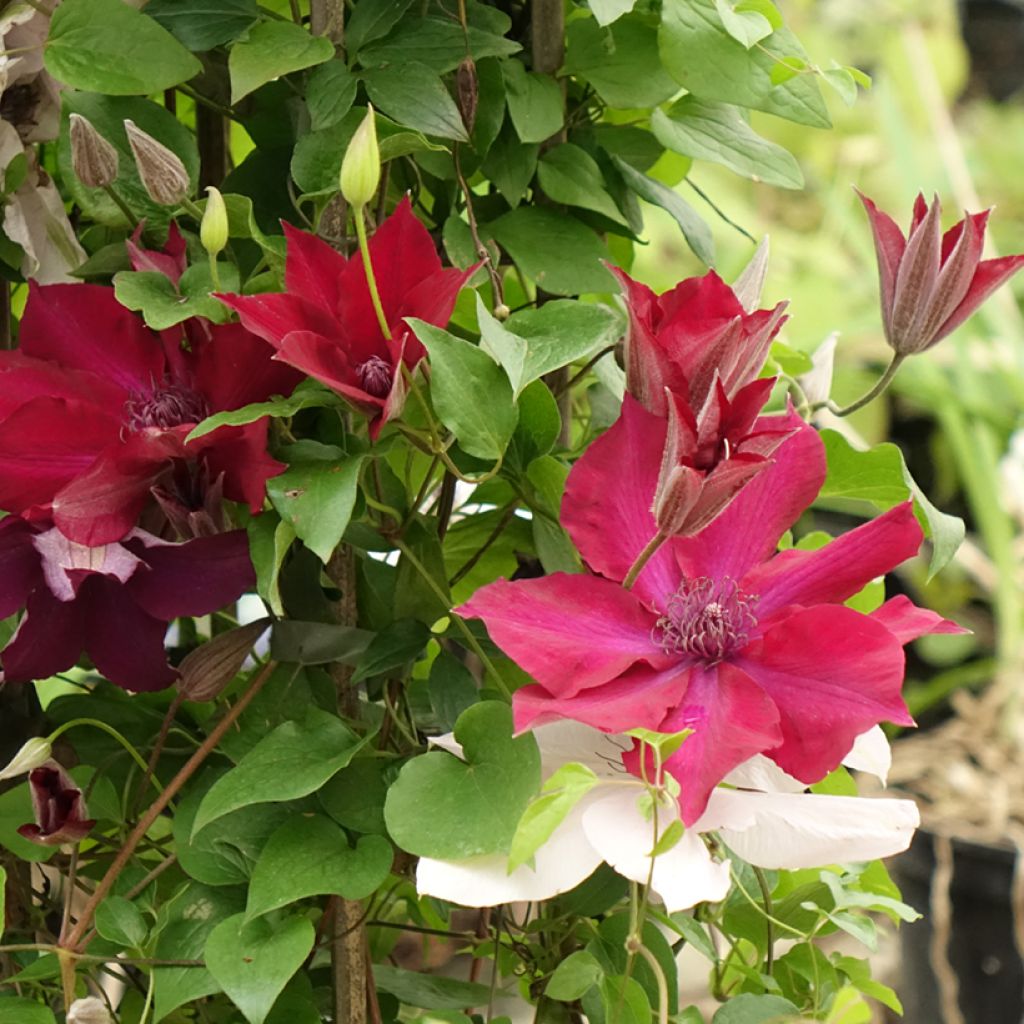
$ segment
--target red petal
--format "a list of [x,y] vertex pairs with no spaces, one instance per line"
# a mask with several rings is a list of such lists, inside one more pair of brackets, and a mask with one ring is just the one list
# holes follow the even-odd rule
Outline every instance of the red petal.
[[296,331],[307,331],[333,338],[339,334],[339,325],[336,319],[317,306],[298,296],[285,293],[272,293],[252,296],[217,294],[217,298],[237,312],[243,326],[278,349],[288,333]]
[[346,258],[329,244],[310,232],[302,231],[283,221],[282,225],[287,242],[285,273],[285,287],[288,292],[321,309],[331,316],[336,315],[341,301],[340,283],[348,263]]
[[25,682],[48,678],[75,665],[83,648],[85,628],[81,609],[76,602],[60,602],[43,586],[39,586],[29,595],[26,613],[15,634],[2,653],[4,678],[10,682]]
[[110,410],[120,409],[128,396],[122,388],[92,373],[67,369],[51,361],[33,358],[16,350],[0,352],[0,419],[6,418],[18,408],[35,398],[43,397],[75,399]]
[[344,396],[364,414],[377,417],[384,404],[382,399],[369,394],[360,387],[354,365],[349,362],[346,352],[339,344],[321,335],[307,331],[295,331],[284,339],[276,358],[296,368],[332,388]]
[[983,261],[979,265],[967,294],[956,309],[939,329],[932,343],[937,342],[948,335],[973,314],[988,297],[994,291],[1024,266],[1024,254],[1009,256]]
[[264,418],[239,427],[223,427],[189,445],[189,452],[201,453],[209,472],[209,479],[214,480],[224,474],[224,495],[231,499],[247,504],[254,515],[263,508],[267,480],[282,473],[286,466],[266,453],[269,418]]
[[0,520],[0,619],[6,618],[25,606],[30,591],[40,580],[39,558],[31,543],[33,532],[27,523],[10,516]]
[[[906,241],[902,232],[895,222],[889,215],[878,209],[873,201],[858,191],[857,193],[863,204],[868,215],[874,238],[880,281],[880,293],[883,316],[888,334],[891,317],[897,276],[906,245]],[[923,197],[918,196],[919,201],[923,202]]]
[[904,645],[926,634],[963,634],[972,632],[949,620],[943,618],[933,611],[915,606],[906,596],[900,595],[887,601],[870,615],[873,620],[882,624]]

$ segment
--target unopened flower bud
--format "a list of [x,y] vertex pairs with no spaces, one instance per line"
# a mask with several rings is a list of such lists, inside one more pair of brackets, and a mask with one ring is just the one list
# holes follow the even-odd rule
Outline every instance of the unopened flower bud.
[[66,1016],[67,1024],[113,1024],[113,1020],[106,1006],[101,999],[92,996],[75,1000],[71,1005]]
[[200,225],[200,239],[203,246],[212,259],[226,247],[229,236],[229,226],[226,206],[222,194],[214,187],[210,186],[206,189],[208,197]]
[[84,185],[93,188],[101,188],[109,186],[117,179],[119,168],[118,154],[113,145],[105,139],[87,119],[75,113],[71,113],[69,125],[71,156],[72,166],[75,174]]
[[34,823],[20,826],[17,830],[22,837],[38,844],[48,846],[58,846],[67,843],[77,843],[86,837],[96,822],[87,818],[88,813],[82,791],[62,766],[52,760],[43,765],[35,768],[29,773],[29,786],[35,819]]
[[456,92],[458,107],[467,132],[472,133],[475,123],[479,95],[478,80],[475,63],[471,57],[467,56],[460,64],[456,73]]
[[129,119],[125,119],[124,125],[140,178],[147,193],[153,202],[163,206],[176,206],[191,193],[191,182],[187,171],[182,161],[174,152],[140,129]]
[[272,620],[268,617],[264,617],[215,637],[186,656],[179,666],[180,677],[178,687],[184,698],[193,701],[207,701],[215,699],[232,680],[242,667],[254,644],[270,625]]
[[380,154],[377,140],[375,116],[372,106],[369,106],[365,118],[355,132],[344,155],[340,175],[340,189],[343,196],[353,207],[361,208],[373,199],[379,185],[381,170]]
[[6,766],[0,772],[0,781],[16,777],[43,765],[52,757],[52,748],[50,743],[46,738],[34,737],[25,743]]

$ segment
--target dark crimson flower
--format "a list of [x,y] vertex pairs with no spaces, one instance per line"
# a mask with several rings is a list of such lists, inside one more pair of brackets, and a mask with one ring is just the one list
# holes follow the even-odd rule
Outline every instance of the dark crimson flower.
[[168,623],[179,616],[205,615],[224,607],[255,583],[245,531],[234,531],[181,543],[169,543],[136,529],[120,542],[89,547],[69,539],[55,527],[43,530],[15,516],[0,520],[0,619],[25,608],[27,613],[0,657],[6,682],[24,682],[47,677],[76,665],[83,650],[101,674],[118,686],[131,691],[155,691],[173,684],[178,673],[168,665],[163,642]]
[[[916,553],[923,537],[909,502],[813,551],[776,552],[778,540],[814,499],[825,477],[824,447],[814,430],[793,415],[759,419],[754,430],[783,428],[794,432],[774,453],[775,461],[744,486],[725,511],[696,536],[671,538],[655,552],[628,591],[619,584],[657,530],[650,505],[661,467],[658,447],[621,434],[622,461],[606,450],[603,465],[579,463],[569,476],[562,520],[594,575],[564,574],[513,582],[500,580],[479,590],[460,612],[484,620],[495,642],[537,680],[513,696],[517,729],[569,717],[612,734],[639,726],[664,732],[695,731],[666,765],[682,784],[680,807],[687,826],[698,819],[714,786],[741,762],[761,752],[805,784],[821,779],[849,753],[857,736],[882,721],[912,724],[900,692],[904,668],[902,645],[926,632],[957,632],[960,628],[898,596],[868,616],[843,605],[864,585]],[[594,515],[591,499],[603,468],[604,515]],[[627,411],[627,426],[638,421]]]
[[17,830],[21,836],[40,845],[57,846],[67,843],[77,843],[84,839],[95,825],[95,821],[87,818],[88,813],[82,792],[62,766],[54,761],[31,770],[28,779],[34,814],[35,823],[20,826]]
[[412,316],[441,327],[448,323],[458,292],[475,270],[443,269],[430,233],[414,216],[408,196],[375,232],[369,242],[370,255],[391,340],[385,339],[373,307],[361,255],[348,259],[314,235],[283,225],[288,242],[284,293],[247,296],[220,295],[221,300],[238,312],[243,324],[277,349],[276,357],[336,390],[370,418],[371,435],[378,434],[384,423],[400,413],[406,396],[401,364],[413,368],[426,353],[403,319]]
[[716,373],[728,399],[757,377],[765,361],[772,341],[784,322],[785,302],[772,309],[747,313],[731,288],[713,271],[700,278],[687,279],[660,296],[616,267],[610,267],[622,286],[630,319],[626,343],[627,389],[647,410],[666,417],[668,413],[666,390],[685,398],[694,410],[700,409],[713,389]]
[[270,348],[238,324],[192,326],[186,350],[176,329],[157,335],[116,301],[113,290],[92,284],[32,286],[20,329],[19,350],[0,354],[0,508],[22,515],[41,509],[71,540],[97,546],[120,539],[133,527],[153,485],[176,466],[190,465],[210,483],[223,475],[223,493],[230,499],[246,502],[254,513],[262,507],[266,480],[285,468],[266,453],[267,418],[239,427],[225,427],[187,444],[186,435],[205,416],[290,392],[300,378],[294,371],[272,361]]
[[897,354],[904,356],[923,352],[948,335],[970,316],[993,291],[1024,266],[1024,254],[981,260],[989,211],[968,215],[942,235],[941,230],[941,206],[936,196],[929,208],[921,194],[917,196],[907,237],[890,216],[879,210],[872,200],[858,192],[870,219],[877,254],[883,322],[887,341]]

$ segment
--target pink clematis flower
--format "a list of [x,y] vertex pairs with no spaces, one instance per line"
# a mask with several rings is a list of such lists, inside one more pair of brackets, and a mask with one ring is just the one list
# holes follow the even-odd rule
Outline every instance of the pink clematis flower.
[[910,228],[906,238],[893,219],[878,208],[872,200],[858,192],[868,215],[874,237],[879,271],[881,305],[887,342],[900,357],[922,352],[943,339],[970,317],[991,293],[1024,265],[1024,254],[988,260],[981,259],[989,211],[968,215],[942,235],[941,230],[941,207],[937,196],[929,207],[920,193],[916,199]]
[[[699,818],[715,785],[740,763],[761,752],[803,783],[820,780],[849,753],[857,736],[882,721],[913,724],[900,694],[904,668],[902,645],[927,632],[958,632],[960,628],[898,596],[867,616],[842,604],[870,581],[916,553],[923,537],[909,502],[813,551],[776,552],[778,540],[815,498],[826,473],[823,446],[815,431],[792,414],[780,419],[794,434],[775,451],[775,460],[743,488],[725,511],[696,536],[671,538],[654,553],[628,592],[619,584],[656,531],[650,503],[660,469],[657,447],[621,431],[616,452],[605,448],[602,459],[581,460],[569,475],[562,520],[594,575],[559,574],[514,582],[500,580],[481,589],[460,611],[484,620],[494,641],[537,680],[513,696],[518,730],[567,717],[610,733],[640,726],[670,733],[689,727],[695,732],[665,766],[681,783],[680,811],[687,826]],[[595,516],[587,494],[604,493],[604,516]]]
[[660,296],[616,267],[610,267],[622,286],[629,315],[629,330],[626,341],[627,390],[648,410],[662,416],[669,415],[665,389],[686,398],[693,409],[700,409],[715,386],[716,373],[728,399],[757,377],[765,361],[772,341],[784,322],[785,302],[772,309],[747,313],[731,288],[713,271],[700,278],[688,278]]
[[68,539],[55,526],[41,531],[22,519],[10,517],[0,520],[0,619],[27,609],[17,631],[0,656],[5,682],[24,682],[48,677],[75,665],[84,650],[99,672],[114,684],[131,691],[155,691],[171,685],[178,675],[168,664],[163,642],[168,623],[179,616],[208,614],[227,605],[256,582],[244,531],[235,531],[178,544],[168,543],[137,529],[119,543],[88,547]]
[[336,390],[370,419],[371,434],[376,437],[385,422],[400,414],[406,394],[401,365],[413,368],[426,353],[403,320],[412,316],[441,327],[449,320],[459,291],[475,270],[443,269],[430,234],[414,215],[407,196],[370,238],[369,251],[391,340],[384,336],[373,307],[361,256],[348,259],[312,234],[283,225],[288,244],[285,273],[286,292],[251,296],[220,295],[221,300],[238,312],[243,324],[277,349],[276,357]]
[[262,507],[266,480],[285,468],[266,453],[267,418],[239,427],[225,427],[189,443],[184,438],[205,416],[289,392],[301,377],[294,371],[272,361],[269,347],[236,323],[191,331],[189,350],[181,348],[181,331],[168,331],[158,336],[116,301],[112,288],[80,284],[32,287],[20,329],[19,350],[0,354],[0,508],[22,515],[41,508],[67,536],[80,543],[94,545],[117,541],[131,530],[154,485],[171,470],[190,467],[210,483],[222,476],[225,496],[247,503],[254,513]]
[[29,788],[36,822],[20,826],[17,830],[22,837],[40,845],[57,846],[67,843],[76,844],[86,837],[95,824],[95,820],[89,819],[83,793],[63,767],[53,760],[44,765],[33,769],[29,774]]

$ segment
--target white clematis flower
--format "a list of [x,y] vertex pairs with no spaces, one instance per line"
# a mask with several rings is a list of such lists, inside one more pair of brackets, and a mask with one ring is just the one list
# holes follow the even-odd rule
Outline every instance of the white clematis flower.
[[[716,788],[703,815],[677,843],[652,860],[650,854],[660,836],[679,815],[674,799],[665,795],[654,820],[640,809],[648,787],[625,771],[620,757],[632,745],[628,737],[606,735],[579,723],[564,721],[539,727],[535,731],[545,780],[564,764],[578,761],[598,775],[598,783],[579,801],[529,863],[509,873],[506,855],[492,854],[451,861],[421,858],[416,874],[417,891],[466,906],[492,906],[507,902],[544,900],[575,888],[604,861],[627,879],[650,885],[670,913],[725,898],[730,886],[730,862],[713,859],[700,834],[714,831],[733,852],[759,867],[795,869],[877,859],[906,849],[920,820],[913,801],[812,795],[765,757],[755,757],[732,772],[725,782],[740,788]],[[888,766],[888,747],[881,733],[870,732],[856,744],[849,758],[851,766],[883,775]],[[450,734],[432,741],[458,757],[462,751]]]

